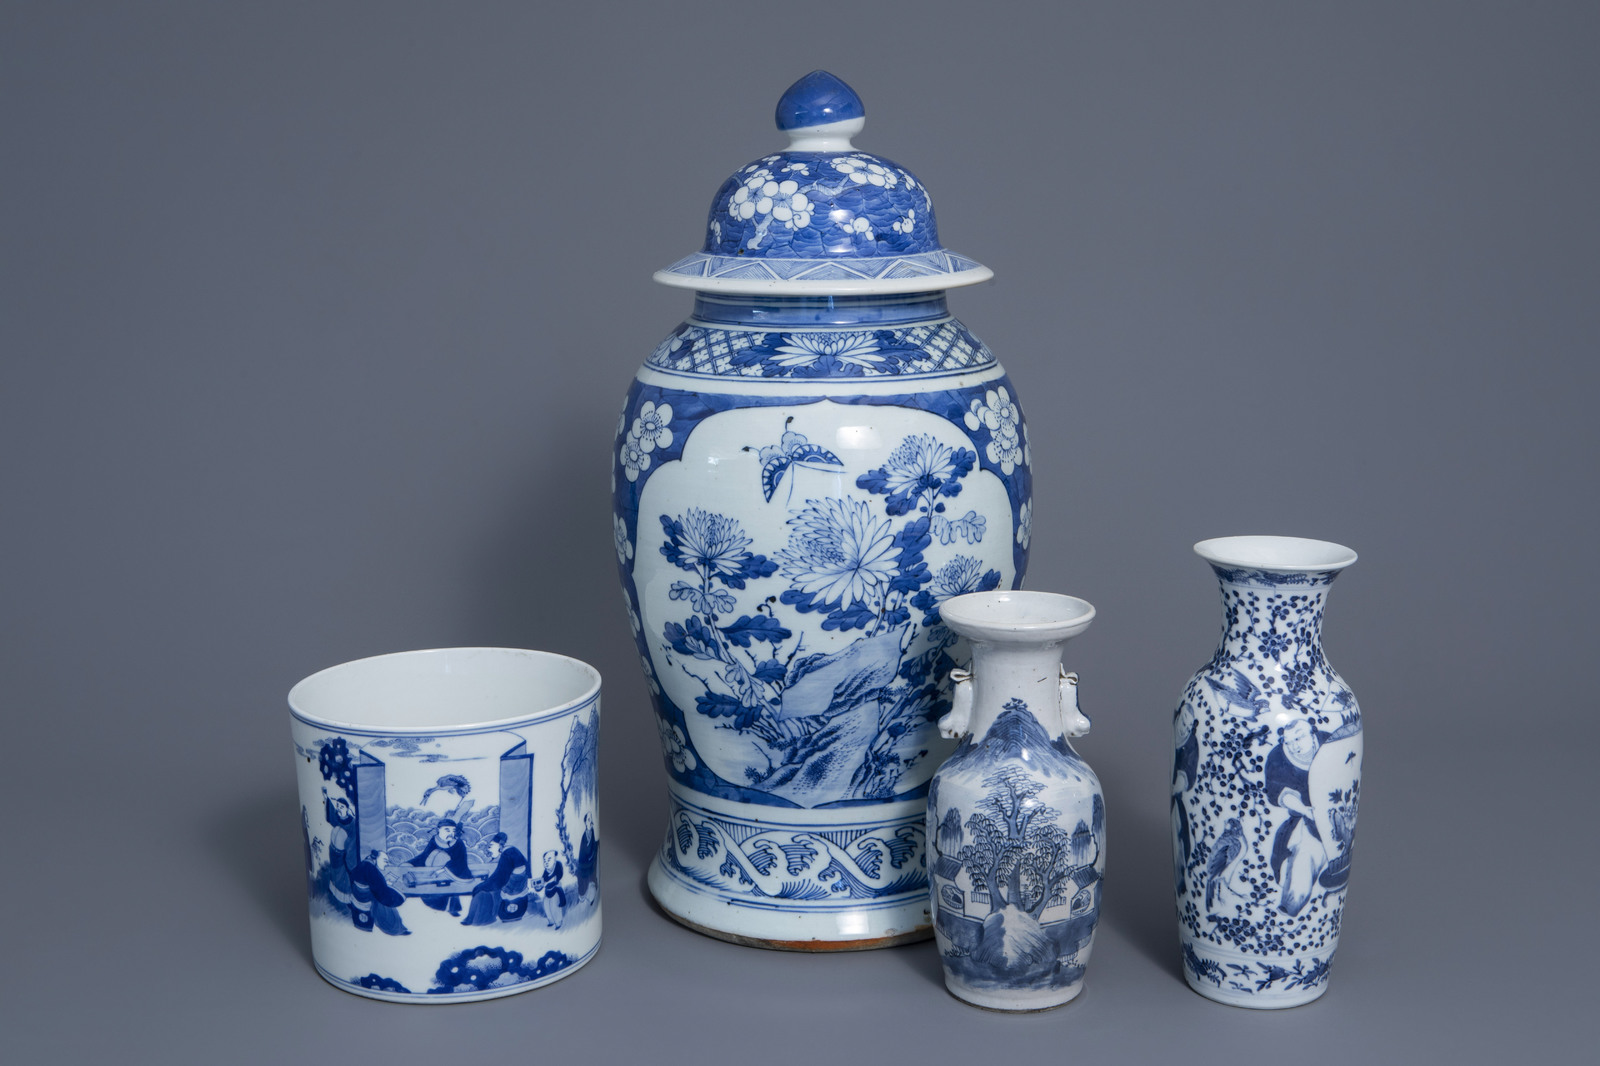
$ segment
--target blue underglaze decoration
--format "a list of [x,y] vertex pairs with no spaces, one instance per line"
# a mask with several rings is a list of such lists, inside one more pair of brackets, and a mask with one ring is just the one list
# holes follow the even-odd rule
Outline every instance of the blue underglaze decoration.
[[895,295],[855,296],[841,295],[753,297],[749,295],[731,296],[703,292],[697,293],[692,319],[698,325],[730,325],[753,329],[767,328],[790,330],[837,326],[876,328],[932,322],[948,318],[948,310],[944,292],[926,292]]
[[1233,568],[1212,564],[1212,568],[1222,582],[1237,585],[1270,589],[1293,587],[1322,588],[1331,584],[1341,571],[1317,571],[1293,573],[1271,572],[1253,569]]
[[397,981],[374,973],[370,973],[351,982],[364,989],[403,994],[410,994],[410,990]]
[[[945,965],[972,986],[988,989],[1068,988],[1082,979],[1101,901],[1105,825],[1103,801],[1096,789],[1087,818],[1076,821],[1047,801],[1059,802],[1063,794],[1049,785],[1061,779],[1093,780],[1091,772],[1063,738],[1051,739],[1022,699],[1011,699],[982,738],[966,737],[940,773],[941,791],[930,799],[929,833],[936,833],[932,853],[937,922]],[[971,795],[952,775],[981,779],[983,790],[969,809],[957,807],[952,794]]]
[[836,76],[824,70],[815,70],[796,81],[784,93],[776,105],[775,119],[778,129],[785,131],[828,124],[855,118],[863,118],[865,114],[863,102],[850,86]]
[[945,249],[912,254],[855,258],[773,258],[749,256],[742,251],[731,254],[694,253],[665,268],[665,272],[687,278],[765,282],[794,281],[854,282],[861,281],[900,281],[906,279],[927,279],[930,288],[946,282],[946,276],[981,269],[981,263]]
[[597,759],[598,755],[598,713],[578,717],[569,733],[561,764],[561,783],[562,803],[557,812],[557,831],[563,846],[565,860],[573,876],[575,896],[580,899],[587,896],[590,886],[596,883],[598,874],[598,842],[593,813],[598,805]]
[[556,950],[547,951],[536,961],[528,964],[520,952],[503,948],[480,945],[457,953],[442,961],[435,974],[433,987],[428,988],[428,993],[437,995],[448,994],[477,993],[541,980],[571,966],[574,960],[564,953]]
[[[940,243],[930,192],[914,174],[891,160],[850,147],[848,138],[806,140],[794,135],[792,147],[751,161],[728,177],[712,199],[702,249],[660,271],[661,280],[699,290],[767,292],[775,288],[791,292],[910,292],[924,286],[928,291],[987,280],[990,271],[970,258],[947,251]],[[832,122],[864,116],[855,94],[831,76],[818,71],[792,87],[779,106],[779,126],[794,132],[785,122]],[[840,91],[836,97],[822,84],[824,78]]]
[[762,486],[764,498],[770,502],[790,468],[797,465],[803,468],[824,469],[843,466],[842,461],[832,452],[808,441],[803,435],[786,430],[791,419],[785,422],[786,429],[777,445],[769,445],[758,449],[762,465]]
[[718,377],[820,378],[934,375],[985,368],[994,364],[994,355],[957,320],[947,319],[941,322],[899,328],[814,331],[774,331],[728,330],[686,323],[662,341],[646,361],[646,367],[678,373]]
[[1326,592],[1337,572],[1277,573],[1212,565],[1222,582],[1225,632],[1213,660],[1190,680],[1176,715],[1171,807],[1176,897],[1185,968],[1193,981],[1202,982],[1232,1001],[1279,1005],[1304,1001],[1307,992],[1326,982],[1339,933],[1359,798],[1362,720],[1354,695],[1324,659],[1320,638]]
[[[937,604],[950,596],[998,587],[1000,574],[959,549],[998,536],[1010,551],[1016,575],[1026,571],[1031,472],[1020,412],[1003,376],[977,387],[885,396],[807,397],[703,393],[634,383],[620,421],[613,473],[617,552],[627,610],[657,710],[669,774],[701,794],[769,806],[844,807],[925,796],[927,783],[905,784],[927,751],[905,751],[901,737],[925,737],[949,707],[947,684],[954,636],[937,621]],[[801,409],[826,399],[837,404],[910,408],[936,415],[960,428],[974,447],[952,447],[922,433],[905,436],[880,468],[857,473],[850,490],[825,500],[791,498],[793,473],[800,465],[832,470],[838,458],[789,428],[792,418],[775,417],[771,437],[745,445],[761,459],[761,494],[789,506],[788,542],[757,546],[737,517],[692,507],[668,514],[640,514],[640,498],[653,472],[678,459],[695,425],[717,413],[743,408]],[[693,714],[757,743],[768,754],[733,781],[715,775],[696,751],[686,721]],[[645,631],[631,559],[647,551],[681,569],[669,596],[680,609],[660,630]],[[1014,521],[1004,529],[962,502],[965,482],[980,468],[1000,478]],[[796,631],[812,617],[827,631],[861,635],[836,653],[816,653]],[[665,671],[688,674],[699,691],[691,705],[678,706],[657,680]],[[924,554],[936,541],[952,558],[931,568]],[[760,592],[760,607],[736,610],[736,593]],[[869,722],[846,727],[870,709]]]
[[[681,668],[702,680],[704,694],[696,698],[695,713],[724,720],[735,733],[750,733],[764,742],[768,763],[746,767],[747,784],[758,789],[804,796],[836,793],[863,801],[896,797],[905,765],[892,740],[928,721],[931,681],[950,666],[943,644],[902,662],[912,634],[911,602],[934,577],[922,558],[936,518],[948,525],[935,488],[911,500],[890,495],[881,508],[857,496],[806,501],[792,512],[790,542],[772,559],[743,550],[750,542],[735,519],[691,508],[681,516],[658,516],[666,536],[658,551],[691,577],[673,585],[673,596],[693,612],[682,622],[668,622],[658,639],[685,661]],[[823,631],[859,631],[862,639],[839,652],[803,655],[803,644],[770,613],[742,614],[730,621],[735,599],[725,590],[769,580],[779,601],[802,614],[819,614]],[[967,450],[955,454],[929,439],[908,438],[895,455],[907,454],[890,476],[911,486],[921,468],[934,467],[953,481],[970,470],[975,456]],[[867,758],[844,781],[837,778],[841,750],[863,739],[858,730],[840,723],[872,711]],[[808,455],[822,452],[802,439],[777,446],[765,465],[762,487],[770,498],[790,466],[783,449]],[[892,490],[883,479],[864,475],[857,485],[879,496]]]
[[[942,290],[987,279],[988,268],[941,248],[929,192],[910,171],[848,143],[865,118],[859,97],[835,77],[818,70],[791,86],[776,110],[791,147],[746,164],[724,182],[711,204],[703,249],[656,274],[659,281],[699,292],[693,317],[662,342],[641,371],[620,415],[613,468],[614,530],[625,604],[655,707],[675,803],[669,838],[651,868],[652,891],[703,895],[726,906],[787,912],[892,909],[883,929],[913,931],[923,918],[926,886],[921,818],[912,815],[945,748],[934,722],[948,705],[953,634],[939,621],[939,604],[951,594],[1020,583],[1027,559],[1031,478],[1021,412],[990,352],[948,314]],[[815,934],[833,939],[855,928],[819,915]],[[749,913],[727,931],[777,932]],[[836,809],[820,820],[784,809]],[[767,813],[752,819],[739,804],[760,805]]]
[[732,820],[685,803],[673,795],[668,834],[660,855],[665,866],[684,887],[742,907],[769,908],[782,899],[785,910],[825,910],[835,908],[901,904],[906,896],[924,895],[928,888],[922,813],[880,824],[845,826],[823,832],[811,825],[789,825],[768,818],[759,823]]
[[863,258],[920,254],[940,250],[930,195],[909,171],[892,161],[860,151],[841,152],[787,152],[766,156],[741,168],[726,180],[713,200],[703,252],[709,255],[793,259]]
[[[365,933],[407,937],[410,923],[437,921],[430,911],[465,926],[483,926],[526,921],[531,925],[573,927],[597,914],[596,749],[599,712],[592,704],[574,710],[560,768],[561,803],[554,826],[562,846],[532,857],[534,760],[526,739],[512,731],[480,730],[488,756],[466,769],[430,774],[427,786],[403,792],[395,781],[396,767],[449,763],[458,738],[391,736],[353,740],[338,735],[324,736],[299,754],[316,763],[324,784],[321,811],[301,810],[306,883],[313,918],[330,917]],[[372,990],[405,992],[380,983],[391,979],[371,974],[351,982]]]

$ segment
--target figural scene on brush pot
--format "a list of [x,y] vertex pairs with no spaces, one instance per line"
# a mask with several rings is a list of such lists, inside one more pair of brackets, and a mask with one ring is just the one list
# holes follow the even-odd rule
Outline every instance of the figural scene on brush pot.
[[[1071,671],[1069,642],[1090,628],[1096,608],[1074,595],[1021,590],[1032,542],[1032,449],[1018,391],[986,344],[948,309],[949,291],[990,280],[991,270],[941,243],[930,190],[907,168],[854,145],[866,126],[861,97],[832,73],[813,71],[780,95],[773,150],[733,172],[715,192],[701,248],[654,274],[657,281],[692,293],[690,312],[644,360],[623,403],[611,458],[612,524],[622,595],[652,708],[627,707],[626,729],[653,718],[667,770],[662,839],[648,870],[648,889],[666,916],[702,934],[754,948],[849,952],[927,941],[955,998],[994,1011],[1034,1012],[1066,1004],[1083,991],[1107,880],[1107,809],[1100,781],[1073,744],[1087,733],[1097,680]],[[331,984],[357,994],[414,1003],[464,1002],[525,991],[573,974],[599,950],[598,672],[552,652],[475,648],[384,655],[319,672],[291,692],[316,967]],[[1232,1007],[1283,1008],[1317,999],[1327,988],[1350,871],[1362,749],[1360,709],[1321,651],[1321,623],[1329,585],[1357,556],[1337,543],[1291,537],[1234,535],[1194,545],[1221,584],[1224,627],[1215,655],[1183,688],[1174,717],[1171,793],[1175,952],[1194,991]]]

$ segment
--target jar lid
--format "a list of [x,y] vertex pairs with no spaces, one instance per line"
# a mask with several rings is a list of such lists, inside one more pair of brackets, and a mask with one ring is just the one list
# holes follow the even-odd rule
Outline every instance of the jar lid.
[[656,282],[707,292],[784,295],[870,295],[943,290],[987,281],[993,271],[940,245],[930,196],[920,180],[895,162],[854,149],[850,139],[864,128],[865,112],[859,96],[838,77],[818,69],[798,80],[779,98],[775,124],[791,138],[787,149],[744,165],[724,182],[712,203],[703,250],[655,273]]

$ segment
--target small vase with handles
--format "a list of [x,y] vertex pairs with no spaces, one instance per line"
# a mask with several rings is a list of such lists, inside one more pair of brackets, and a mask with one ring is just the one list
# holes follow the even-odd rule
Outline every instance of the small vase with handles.
[[1098,779],[1066,739],[1087,733],[1090,724],[1077,705],[1078,676],[1061,668],[1062,644],[1089,627],[1095,608],[1081,599],[1046,592],[999,591],[959,596],[941,605],[942,623],[971,643],[972,669],[951,674],[956,683],[951,711],[938,723],[943,734],[961,743],[935,775],[929,791],[927,833],[934,928],[949,990],[960,999],[995,1011],[1025,1011],[1052,1008],[1073,999],[1081,990],[1099,914],[1105,851],[1104,801]]

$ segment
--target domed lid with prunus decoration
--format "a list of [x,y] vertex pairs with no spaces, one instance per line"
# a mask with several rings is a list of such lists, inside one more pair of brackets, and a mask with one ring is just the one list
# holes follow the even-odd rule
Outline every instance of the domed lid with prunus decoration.
[[778,101],[775,124],[790,137],[789,148],[741,167],[719,188],[711,208],[704,248],[653,275],[660,283],[708,292],[784,295],[870,295],[942,290],[982,282],[993,276],[989,268],[940,246],[932,203],[926,188],[911,172],[889,160],[854,149],[850,139],[864,128],[865,112],[859,96],[839,78],[819,69],[794,82]]

